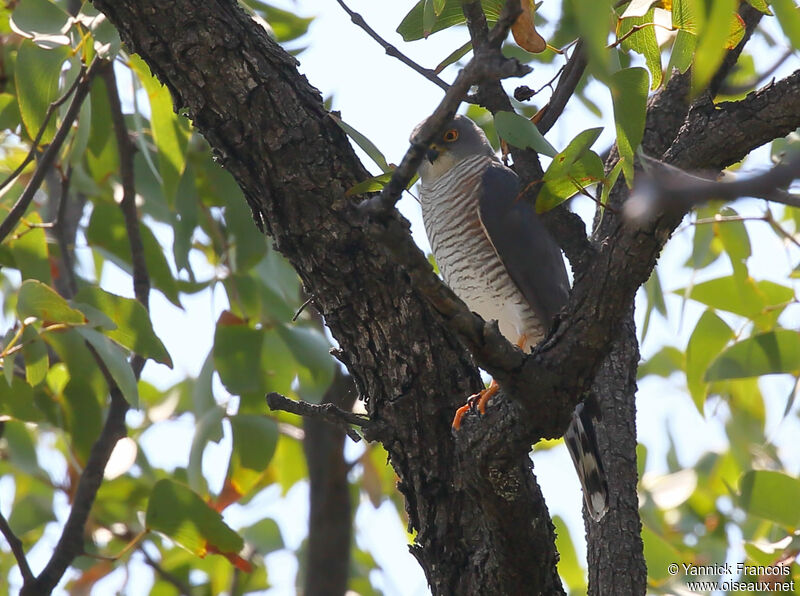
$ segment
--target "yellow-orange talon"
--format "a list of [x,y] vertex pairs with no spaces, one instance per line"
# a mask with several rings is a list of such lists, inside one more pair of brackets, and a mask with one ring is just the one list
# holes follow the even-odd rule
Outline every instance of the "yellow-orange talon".
[[457,409],[451,426],[455,429],[459,431],[463,417],[473,406],[477,405],[478,410],[481,415],[485,414],[486,409],[486,405],[491,398],[499,392],[499,386],[493,378],[489,386],[478,393],[470,396],[465,404]]

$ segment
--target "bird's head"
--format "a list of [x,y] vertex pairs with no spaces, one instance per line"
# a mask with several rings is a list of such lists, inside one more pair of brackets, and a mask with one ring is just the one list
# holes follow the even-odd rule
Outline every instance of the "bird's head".
[[[461,115],[456,115],[429,147],[419,169],[420,177],[426,182],[433,182],[463,160],[477,155],[494,156],[494,152],[488,140],[482,130],[470,119]],[[412,132],[411,139],[415,137],[426,121],[422,121]]]

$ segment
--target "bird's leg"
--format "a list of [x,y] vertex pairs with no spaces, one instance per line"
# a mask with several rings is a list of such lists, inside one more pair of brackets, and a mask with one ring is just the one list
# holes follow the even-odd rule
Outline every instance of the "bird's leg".
[[[486,409],[486,405],[491,398],[496,395],[500,388],[498,384],[493,378],[489,385],[478,393],[474,394],[469,397],[464,405],[457,409],[451,426],[456,430],[460,429],[462,419],[465,414],[476,405],[478,410],[481,415],[485,414]],[[516,344],[518,348],[523,349],[528,337],[523,333]]]

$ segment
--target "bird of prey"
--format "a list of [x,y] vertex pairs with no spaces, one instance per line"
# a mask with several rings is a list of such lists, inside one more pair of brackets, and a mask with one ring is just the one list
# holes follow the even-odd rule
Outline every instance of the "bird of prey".
[[[569,283],[561,252],[529,203],[519,200],[520,186],[518,175],[500,162],[482,130],[467,117],[457,115],[431,145],[419,169],[421,179],[420,200],[425,228],[438,266],[445,282],[471,309],[487,321],[496,320],[503,335],[526,352],[542,339],[567,299]],[[574,413],[565,439],[580,479],[588,512],[596,521],[607,511],[607,486],[597,446],[592,420],[598,410],[581,403]],[[456,414],[453,425],[458,430],[463,415],[476,400],[482,414],[486,403],[499,388],[493,379],[490,387],[472,398]],[[411,133],[414,139],[424,121]]]

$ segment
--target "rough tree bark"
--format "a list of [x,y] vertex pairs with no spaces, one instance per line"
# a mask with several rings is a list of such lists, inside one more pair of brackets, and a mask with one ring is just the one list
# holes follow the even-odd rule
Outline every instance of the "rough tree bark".
[[[412,548],[435,594],[563,594],[557,571],[553,528],[534,476],[528,453],[532,442],[562,435],[573,409],[601,372],[602,377],[621,379],[609,385],[611,411],[624,411],[612,427],[623,427],[631,419],[636,353],[629,316],[635,292],[651,273],[660,250],[686,209],[674,208],[636,229],[610,214],[590,243],[566,213],[552,216],[563,247],[579,246],[574,290],[555,332],[530,355],[523,355],[466,310],[435,278],[407,232],[407,223],[393,210],[380,214],[362,209],[344,192],[367,175],[342,132],[324,110],[319,93],[297,72],[296,63],[230,0],[156,2],[152,0],[93,0],[119,29],[129,48],[140,54],[211,144],[221,162],[239,182],[258,222],[296,269],[342,349],[336,354],[347,366],[370,412],[369,437],[383,443],[397,472],[416,540]],[[797,74],[737,103],[719,106],[698,102],[686,117],[679,116],[662,152],[665,159],[683,168],[721,168],[742,158],[751,149],[800,126],[800,78]],[[619,569],[596,563],[592,578],[594,593],[645,593],[645,579],[635,498],[634,428],[628,425],[626,449],[627,475],[611,481],[624,484],[626,498],[611,503],[624,506],[624,520],[612,511],[589,547],[618,534],[628,552],[630,583],[623,588],[616,583]],[[453,411],[481,383],[467,345],[477,362],[502,383],[504,395],[494,401],[481,424],[467,423],[455,438],[449,429]],[[538,163],[535,156],[514,152],[523,179],[530,181]],[[628,345],[602,367],[616,340]],[[616,524],[622,534],[602,533],[607,524]],[[482,32],[473,18],[471,32]],[[730,140],[721,151],[719,138]]]

